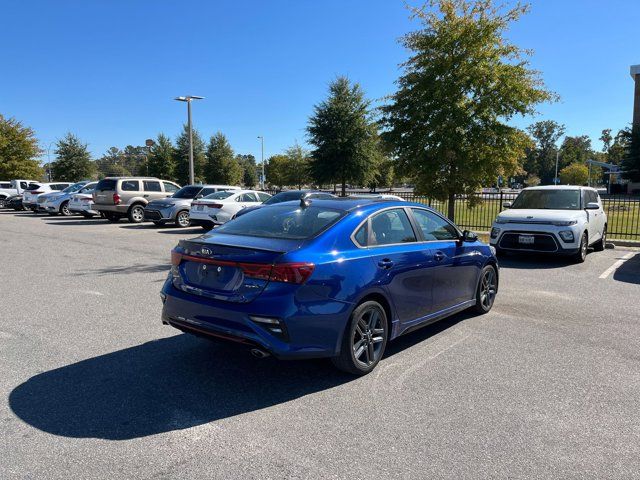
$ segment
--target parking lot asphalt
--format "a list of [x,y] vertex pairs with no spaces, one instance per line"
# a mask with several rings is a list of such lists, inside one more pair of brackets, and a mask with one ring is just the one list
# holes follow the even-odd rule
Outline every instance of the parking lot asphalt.
[[574,265],[562,259],[505,257],[502,261],[500,290],[493,310],[484,317],[464,313],[392,341],[375,372],[360,379],[339,373],[325,360],[289,362],[254,358],[246,353],[184,334],[160,324],[159,289],[167,273],[170,248],[180,239],[199,234],[199,230],[167,228],[0,211],[0,366],[0,478],[429,478],[640,478],[640,253],[623,248],[590,254],[584,264]]

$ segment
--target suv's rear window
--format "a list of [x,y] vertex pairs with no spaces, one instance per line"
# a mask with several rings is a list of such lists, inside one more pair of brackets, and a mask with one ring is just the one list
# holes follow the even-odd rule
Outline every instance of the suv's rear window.
[[40,189],[40,184],[30,184],[27,188],[26,190],[30,191],[37,190],[39,187]]
[[287,239],[303,239],[312,237],[334,223],[344,215],[343,211],[321,207],[310,206],[304,209],[294,205],[274,205],[249,212],[219,227],[216,232],[228,234]]
[[96,187],[96,191],[114,191],[116,187],[116,180],[110,179],[104,179],[99,181]]

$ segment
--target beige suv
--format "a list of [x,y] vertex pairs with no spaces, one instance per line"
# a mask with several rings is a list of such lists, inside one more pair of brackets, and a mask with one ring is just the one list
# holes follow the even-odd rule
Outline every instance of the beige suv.
[[150,177],[108,177],[99,181],[93,194],[94,204],[94,209],[111,222],[116,222],[125,216],[133,223],[141,223],[144,219],[144,208],[151,200],[162,199],[172,196],[180,187],[173,182]]

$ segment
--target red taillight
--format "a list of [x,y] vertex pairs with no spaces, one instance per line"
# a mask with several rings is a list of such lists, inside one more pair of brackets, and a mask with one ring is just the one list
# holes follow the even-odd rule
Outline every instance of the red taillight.
[[310,277],[314,270],[315,266],[311,263],[291,263],[265,264],[234,262],[211,259],[189,255],[184,255],[172,249],[171,254],[171,264],[175,266],[180,265],[181,261],[185,260],[222,266],[232,266],[241,269],[245,277],[280,282],[298,284],[303,284]]
[[94,200],[91,198],[81,198],[80,200],[84,202],[90,202]]
[[223,205],[221,204],[211,203],[204,204],[204,205],[210,208],[217,209],[219,209],[223,207]]
[[119,195],[120,194],[114,193],[113,196],[113,202],[116,206],[117,205],[120,203],[121,199]]

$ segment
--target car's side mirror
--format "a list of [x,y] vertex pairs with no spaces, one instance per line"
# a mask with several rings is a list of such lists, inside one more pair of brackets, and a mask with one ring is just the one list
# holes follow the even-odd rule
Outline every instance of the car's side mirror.
[[477,234],[473,232],[468,230],[464,230],[461,238],[462,242],[474,242],[478,240],[478,238]]
[[598,203],[594,202],[591,202],[587,204],[586,209],[589,210],[598,210],[600,207]]
[[512,204],[512,202],[504,202],[502,207],[506,209],[511,208]]

